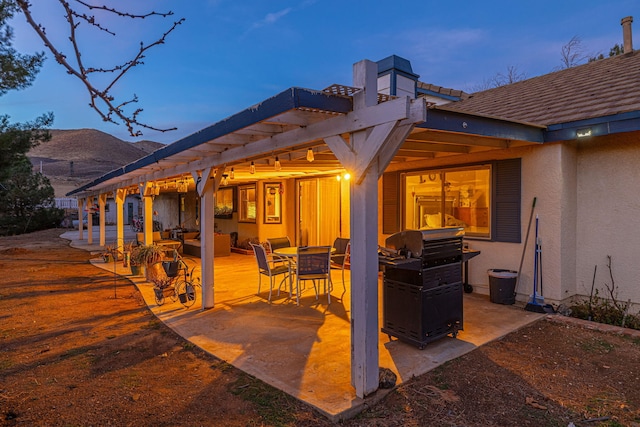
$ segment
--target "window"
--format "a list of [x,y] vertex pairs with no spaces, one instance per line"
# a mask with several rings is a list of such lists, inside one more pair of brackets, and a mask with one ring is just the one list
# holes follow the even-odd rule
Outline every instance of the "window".
[[476,237],[491,237],[490,229],[491,219],[490,209],[491,203],[491,165],[482,165],[470,167],[451,169],[415,171],[403,174],[403,188],[404,192],[403,203],[403,220],[404,228],[413,229],[425,229],[449,227],[461,227],[465,229],[465,235]]
[[472,237],[489,238],[493,241],[521,243],[521,158],[498,160],[482,165],[472,165],[438,169],[384,173],[382,181],[382,227],[384,234],[391,234],[406,229],[434,226],[440,224],[440,227],[464,223],[465,234]]
[[219,188],[216,193],[214,212],[216,218],[227,219],[231,219],[234,209],[234,187],[225,187],[223,188]]
[[239,214],[238,218],[239,222],[251,222],[255,223],[257,216],[256,209],[257,211],[256,200],[256,188],[255,183],[251,185],[243,186],[239,187],[239,208],[238,210]]

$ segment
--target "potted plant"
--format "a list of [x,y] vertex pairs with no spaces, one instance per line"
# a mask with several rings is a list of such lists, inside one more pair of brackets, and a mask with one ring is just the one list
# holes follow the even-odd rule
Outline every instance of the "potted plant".
[[105,248],[104,252],[102,253],[102,257],[105,263],[109,263],[117,259],[118,252],[117,247],[112,246],[108,244]]
[[141,245],[137,246],[132,254],[132,266],[134,263],[134,258],[136,264],[145,267],[146,276],[148,280],[151,280],[160,274],[162,269],[159,263],[164,257],[165,251],[161,246],[150,244],[152,245]]
[[132,246],[130,254],[129,264],[130,264],[132,275],[136,276],[140,276],[142,273],[142,269],[143,267],[142,262],[141,251],[139,250],[140,246]]

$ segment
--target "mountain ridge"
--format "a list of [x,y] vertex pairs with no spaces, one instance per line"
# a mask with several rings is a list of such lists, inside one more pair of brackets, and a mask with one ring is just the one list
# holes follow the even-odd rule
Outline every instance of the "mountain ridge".
[[55,192],[55,197],[65,197],[66,193],[113,170],[133,162],[164,146],[164,144],[148,140],[133,142],[124,141],[107,133],[94,129],[80,129],[60,130],[54,129],[50,131],[52,137],[50,141],[44,142],[30,150],[27,155],[34,166],[34,170],[41,171],[50,180]]

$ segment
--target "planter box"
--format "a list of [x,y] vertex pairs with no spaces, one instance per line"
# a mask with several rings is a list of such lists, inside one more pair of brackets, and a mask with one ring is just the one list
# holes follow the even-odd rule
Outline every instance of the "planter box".
[[244,249],[236,247],[232,247],[231,250],[231,252],[246,255],[254,255],[254,251],[251,249]]

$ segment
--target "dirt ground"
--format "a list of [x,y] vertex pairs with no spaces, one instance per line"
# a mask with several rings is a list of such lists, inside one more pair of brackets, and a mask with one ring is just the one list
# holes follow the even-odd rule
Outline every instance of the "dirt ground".
[[[191,345],[158,321],[146,307],[133,284],[89,264],[90,253],[68,247],[68,241],[58,238],[63,230],[50,230],[21,236],[0,238],[0,425],[113,426],[144,425],[165,426],[190,425],[261,426],[328,426],[333,424],[300,401],[270,387]],[[399,386],[379,403],[343,425],[352,426],[556,426],[640,426],[640,334],[606,333],[584,327],[584,323],[543,320]]]

